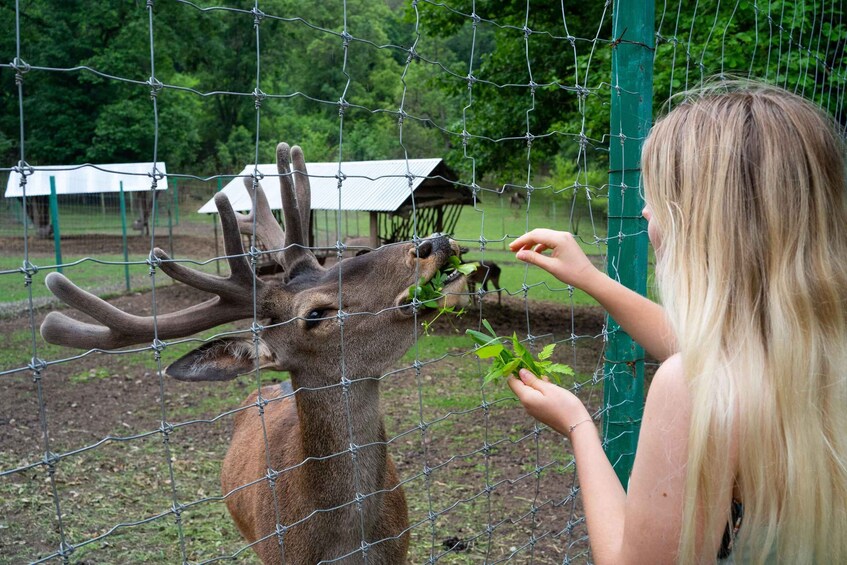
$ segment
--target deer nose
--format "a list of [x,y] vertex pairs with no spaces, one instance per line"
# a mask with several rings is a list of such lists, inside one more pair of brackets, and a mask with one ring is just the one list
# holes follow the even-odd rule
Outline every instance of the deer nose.
[[446,251],[452,255],[451,246],[451,241],[447,235],[439,233],[435,233],[423,240],[418,244],[416,253],[418,258],[423,259],[427,258],[434,253],[442,253]]
[[451,255],[455,254],[452,241],[446,234],[440,233],[433,233],[426,241],[430,243],[430,248],[429,253],[435,252],[435,253],[447,255]]
[[427,239],[418,245],[417,250],[417,255],[419,259],[424,259],[430,256],[433,250],[433,243],[431,239]]

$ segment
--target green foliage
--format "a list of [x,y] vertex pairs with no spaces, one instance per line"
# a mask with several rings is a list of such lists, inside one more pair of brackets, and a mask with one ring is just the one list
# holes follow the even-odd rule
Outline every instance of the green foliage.
[[[484,360],[491,359],[490,369],[484,377],[485,384],[515,373],[524,368],[530,371],[537,376],[546,375],[561,385],[563,376],[574,376],[574,370],[568,365],[552,362],[551,357],[555,348],[554,342],[545,346],[535,359],[530,351],[526,349],[514,333],[510,338],[504,338],[498,337],[487,320],[483,320],[482,323],[488,334],[472,330],[465,331],[477,346],[474,352],[479,358]],[[507,347],[511,344],[511,350]]]
[[423,323],[424,333],[428,335],[432,326],[438,318],[447,313],[459,316],[465,312],[462,308],[458,310],[454,307],[441,307],[438,303],[443,296],[443,289],[448,279],[453,273],[458,272],[466,276],[474,272],[479,265],[475,263],[462,263],[458,257],[451,256],[447,265],[436,273],[428,282],[423,277],[414,285],[409,288],[408,295],[410,301],[417,299],[423,309],[439,309],[438,313],[433,320]]
[[[518,183],[513,176],[529,169],[528,177],[555,177],[554,188],[569,198],[572,180],[559,185],[562,170],[587,175],[605,171],[613,48],[611,8],[601,2],[531,4],[517,0],[458,0],[449,3],[352,0],[304,4],[293,0],[265,0],[257,29],[250,0],[228,1],[226,9],[201,11],[208,3],[102,3],[34,0],[20,3],[20,45],[16,40],[15,3],[0,4],[0,49],[10,62],[18,54],[32,69],[19,76],[11,67],[0,70],[0,154],[8,164],[21,158],[20,111],[24,114],[25,159],[33,164],[142,161],[166,160],[170,170],[200,175],[234,172],[255,159],[257,138],[260,159],[268,159],[281,138],[302,145],[310,160],[442,156],[454,170],[491,184]],[[658,110],[669,97],[718,74],[758,77],[810,96],[832,111],[847,80],[841,66],[847,29],[838,4],[771,1],[765,4],[702,1],[695,6],[657,6],[654,104]],[[258,124],[254,89],[269,95],[260,99]],[[20,77],[23,108],[16,83]],[[164,87],[148,84],[151,76]]]

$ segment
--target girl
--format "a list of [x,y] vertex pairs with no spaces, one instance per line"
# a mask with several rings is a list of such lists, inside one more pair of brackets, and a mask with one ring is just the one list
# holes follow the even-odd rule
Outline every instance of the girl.
[[737,562],[809,564],[847,563],[847,202],[843,146],[834,124],[812,104],[783,90],[759,85],[723,85],[690,97],[655,125],[643,148],[642,167],[648,233],[657,257],[656,277],[664,308],[628,290],[593,267],[570,234],[541,229],[527,233],[510,244],[518,259],[544,268],[564,282],[587,291],[652,355],[662,362],[647,393],[638,448],[627,491],[623,489],[605,455],[589,413],[576,396],[524,370],[509,384],[530,414],[572,440],[593,555],[597,564],[707,563],[726,558]]

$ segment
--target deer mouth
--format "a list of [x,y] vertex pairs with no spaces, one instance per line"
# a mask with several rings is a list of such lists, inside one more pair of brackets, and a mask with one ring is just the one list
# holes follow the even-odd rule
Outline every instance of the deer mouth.
[[422,277],[397,299],[400,312],[410,316],[414,314],[416,307],[419,314],[435,314],[439,311],[446,308],[461,308],[468,304],[467,283],[466,276],[456,268],[455,263],[448,257],[444,264],[429,276]]

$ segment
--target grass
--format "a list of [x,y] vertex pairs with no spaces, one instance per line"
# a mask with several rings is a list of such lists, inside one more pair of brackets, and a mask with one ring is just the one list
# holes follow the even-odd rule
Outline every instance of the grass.
[[[568,500],[569,484],[561,475],[571,469],[570,455],[551,431],[543,432],[536,443],[530,424],[503,381],[480,387],[484,371],[465,335],[423,335],[398,364],[399,372],[386,377],[382,390],[390,450],[403,476],[413,529],[409,563],[425,563],[433,554],[444,564],[505,560],[513,549],[522,547],[535,530],[555,521],[561,529],[563,509],[549,502]],[[175,482],[172,486],[162,435],[106,444],[59,461],[54,481],[61,501],[65,538],[76,547],[71,562],[121,563],[198,561],[233,555],[245,546],[222,502],[213,499],[219,495],[220,464],[229,439],[230,416],[214,424],[197,424],[175,429],[169,439]],[[541,270],[518,263],[506,248],[509,239],[535,227],[566,228],[562,209],[534,207],[531,214],[501,206],[494,195],[485,199],[485,212],[466,209],[454,235],[471,250],[466,258],[494,260],[503,269],[500,282],[509,294],[534,300],[547,300],[578,305],[595,303],[583,293],[569,289]],[[0,563],[19,563],[54,552],[59,542],[50,481],[43,467],[0,478]],[[255,377],[247,376],[186,397],[167,393],[168,419],[181,422],[212,417],[235,408],[255,385]],[[84,289],[100,289],[107,280],[120,292],[123,287],[124,266],[85,261],[65,268],[65,274]],[[0,256],[0,288],[1,301],[19,301],[28,299],[19,257]],[[14,369],[31,357],[32,335],[29,329],[12,331],[0,353],[0,370]],[[111,373],[97,355],[86,357],[68,377],[68,385],[93,389],[106,384]],[[32,288],[35,298],[49,296],[42,279],[54,261],[51,255],[30,257],[41,269],[34,275]],[[38,355],[45,359],[63,359],[79,352],[45,343],[37,337]],[[141,406],[126,406],[155,428],[160,403],[156,397]],[[146,351],[121,360],[153,373],[159,366],[151,352]],[[165,365],[198,346],[196,341],[170,344],[162,354]],[[454,537],[470,541],[466,552],[445,554],[444,541]],[[0,452],[0,472],[23,464],[18,453]],[[592,242],[605,235],[590,229],[584,249],[596,257],[604,248]],[[150,285],[145,264],[130,266],[140,288]],[[538,484],[546,487],[536,519],[528,518]],[[182,537],[173,513],[174,487],[178,504],[190,504],[180,515]],[[536,554],[538,562],[562,561],[560,554]],[[237,555],[236,561],[258,563],[249,549]],[[284,379],[286,375],[262,371],[262,382]],[[124,436],[134,432],[115,421],[113,433]],[[231,324],[205,333],[202,338],[234,328]],[[124,257],[104,254],[97,259],[120,262]],[[85,543],[124,523],[102,540]],[[419,373],[410,368],[416,360],[422,364]],[[575,378],[580,382],[591,380],[584,372]],[[417,428],[423,420],[428,426],[424,434]],[[480,250],[480,236],[487,241],[484,252]],[[433,469],[427,477],[421,471],[426,465]],[[516,557],[521,561],[529,554],[523,551]],[[537,478],[533,470],[545,467]]]
[[[123,563],[182,562],[178,528],[174,515],[167,511],[174,505],[164,451],[159,436],[152,437],[126,443],[112,444],[61,460],[56,467],[55,482],[61,500],[63,531],[66,541],[75,546],[72,562]],[[0,530],[6,540],[28,540],[24,542],[1,543],[0,563],[20,563],[55,551],[56,521],[50,485],[42,471],[34,471],[33,479],[40,475],[43,480],[27,480],[23,477],[4,480],[0,502]],[[223,505],[213,500],[197,504],[182,514],[181,523],[187,558],[191,561],[230,554],[240,547],[239,536]],[[217,480],[221,462],[216,458],[189,456],[205,447],[179,438],[175,433],[172,456],[177,488],[177,501],[186,502],[218,496]],[[0,454],[0,468],[11,468],[15,463],[8,454]],[[100,541],[91,541],[119,524],[125,524]]]
[[[126,291],[126,275],[122,255],[100,255],[95,259],[79,256],[63,257],[62,273],[79,286],[102,296]],[[22,260],[0,255],[0,293],[3,297],[3,302],[16,302],[28,300],[30,295]],[[30,261],[35,271],[31,277],[31,290],[33,299],[52,297],[43,280],[48,273],[59,270],[56,265],[54,257],[31,256]],[[150,287],[149,269],[145,262],[147,257],[130,257],[129,273],[131,289],[142,289]],[[170,284],[171,280],[165,275],[157,277],[157,285]]]

